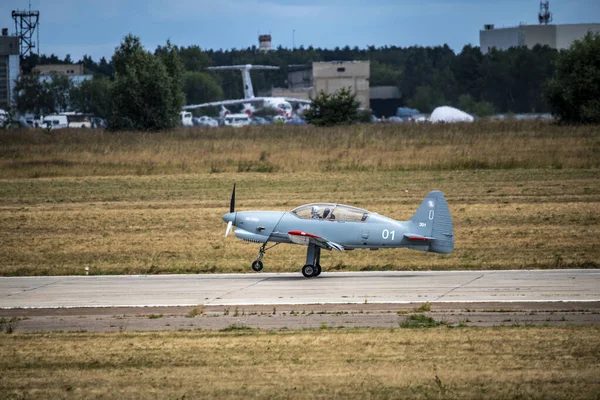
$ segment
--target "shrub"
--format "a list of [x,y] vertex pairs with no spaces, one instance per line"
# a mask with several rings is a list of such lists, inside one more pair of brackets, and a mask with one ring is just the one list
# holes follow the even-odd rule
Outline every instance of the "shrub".
[[554,78],[546,85],[545,96],[552,112],[562,123],[579,123],[588,124],[600,123],[600,74],[600,33],[588,33],[582,40],[576,40],[568,50],[561,52],[556,61],[556,70]]

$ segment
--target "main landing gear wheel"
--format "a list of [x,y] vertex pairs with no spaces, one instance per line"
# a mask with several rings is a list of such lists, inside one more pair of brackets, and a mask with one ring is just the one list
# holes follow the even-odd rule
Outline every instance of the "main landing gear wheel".
[[315,272],[313,276],[316,277],[320,275],[322,270],[320,264],[317,264],[315,268]]
[[263,268],[263,264],[261,261],[257,260],[252,263],[252,269],[256,272],[260,272]]
[[312,266],[314,265],[306,264],[302,269],[302,273],[306,278],[313,277],[317,269],[314,267]]

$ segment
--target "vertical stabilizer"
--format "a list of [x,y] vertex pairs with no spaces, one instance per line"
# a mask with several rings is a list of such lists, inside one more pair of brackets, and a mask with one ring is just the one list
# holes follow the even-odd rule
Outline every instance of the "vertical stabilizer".
[[442,191],[431,191],[426,197],[416,212],[410,220],[413,224],[413,233],[426,237],[431,238],[429,251],[439,253],[450,253],[454,248],[454,243],[453,224],[448,205]]

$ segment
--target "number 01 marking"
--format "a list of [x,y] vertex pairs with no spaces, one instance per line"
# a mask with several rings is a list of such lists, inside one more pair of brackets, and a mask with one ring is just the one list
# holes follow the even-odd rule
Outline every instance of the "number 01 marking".
[[391,236],[391,240],[394,240],[395,236],[395,232],[394,230],[390,231],[386,229],[385,228],[382,232],[382,237],[385,241],[386,240]]

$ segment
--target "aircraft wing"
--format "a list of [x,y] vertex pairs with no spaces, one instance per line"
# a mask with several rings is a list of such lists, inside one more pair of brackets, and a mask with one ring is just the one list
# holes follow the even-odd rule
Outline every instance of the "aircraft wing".
[[248,99],[228,100],[206,103],[199,104],[193,105],[187,105],[182,108],[185,110],[189,110],[199,108],[219,106],[242,105],[242,104],[253,103],[260,101],[264,101],[260,98],[250,98]]
[[288,232],[288,236],[290,240],[294,243],[308,246],[309,244],[313,243],[318,246],[325,249],[330,250],[335,250],[341,252],[344,250],[343,246],[316,235],[301,231],[294,230]]
[[[187,105],[183,107],[184,110],[188,110],[200,108],[219,106],[226,106],[247,104],[258,103],[263,103],[271,98],[265,97],[256,97],[252,98],[231,100],[226,100],[214,102],[205,103],[193,105]],[[310,100],[290,98],[282,98],[286,101],[291,103],[306,104],[311,104]]]
[[310,100],[293,98],[283,97],[284,100],[290,103],[305,104],[309,105],[312,104],[312,101]]

